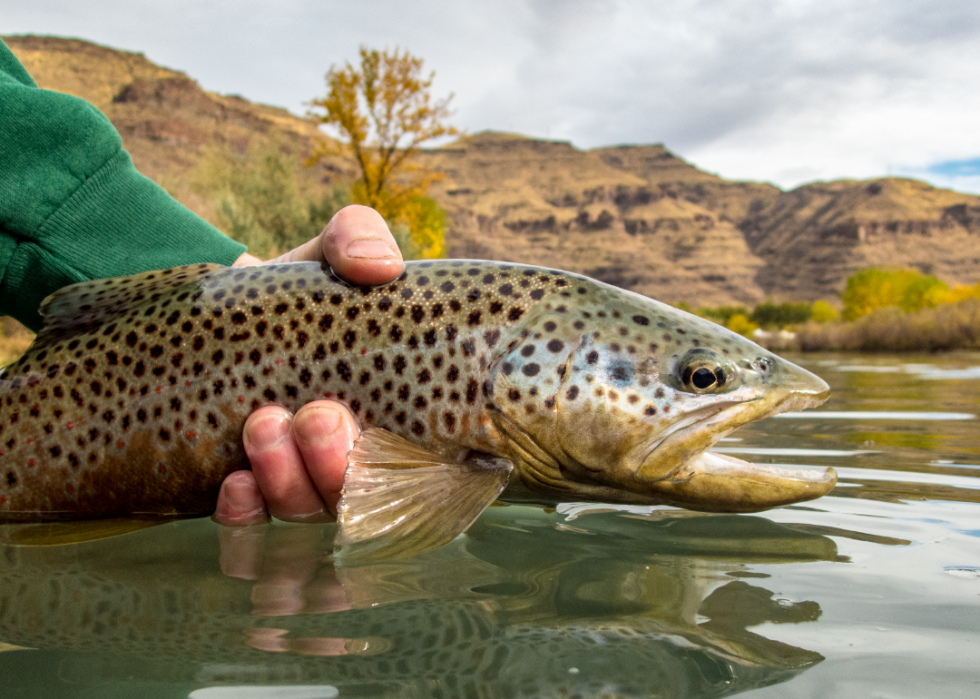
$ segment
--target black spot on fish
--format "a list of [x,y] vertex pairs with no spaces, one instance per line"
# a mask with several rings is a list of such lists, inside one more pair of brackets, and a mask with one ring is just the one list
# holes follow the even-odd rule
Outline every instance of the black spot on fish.
[[397,375],[402,375],[404,370],[407,366],[407,361],[404,355],[398,354],[393,362],[393,367]]
[[459,379],[460,373],[459,368],[454,364],[448,368],[446,375],[446,380],[451,383],[453,383]]
[[403,332],[401,328],[397,324],[392,326],[389,332],[390,339],[395,342],[400,342],[403,336]]
[[524,312],[524,310],[518,307],[513,307],[508,314],[508,320],[512,321],[516,321],[520,319]]
[[341,379],[346,382],[350,382],[352,375],[352,371],[350,365],[344,360],[339,360],[336,365],[336,370]]
[[467,339],[461,343],[461,346],[464,356],[468,357],[476,355],[476,347],[475,342],[471,339]]
[[352,349],[355,344],[357,339],[356,332],[353,330],[347,330],[342,337],[344,345],[348,350]]
[[475,379],[471,378],[468,381],[466,391],[466,402],[471,405],[475,404],[479,390],[479,384]]
[[576,386],[571,386],[566,392],[566,398],[569,400],[575,400],[579,393],[579,388]]
[[540,365],[532,362],[527,364],[522,367],[522,372],[525,376],[532,377],[537,375],[540,371]]
[[587,354],[586,358],[587,364],[593,365],[597,363],[599,358],[598,351],[592,350]]
[[347,319],[351,321],[355,320],[360,312],[360,308],[356,306],[352,306],[346,309],[346,315]]
[[411,317],[414,322],[418,325],[425,317],[425,312],[420,305],[413,305],[411,309]]

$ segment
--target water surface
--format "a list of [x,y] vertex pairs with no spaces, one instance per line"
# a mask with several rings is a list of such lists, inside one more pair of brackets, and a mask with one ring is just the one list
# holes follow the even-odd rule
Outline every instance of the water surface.
[[[0,546],[0,697],[149,697],[325,699],[329,697],[825,697],[980,697],[980,354],[939,357],[810,356],[793,358],[829,381],[834,395],[821,409],[774,418],[740,429],[716,448],[756,462],[838,468],[840,484],[830,497],[757,515],[706,515],[670,508],[565,505],[554,511],[522,506],[491,507],[464,536],[440,550],[406,561],[336,571],[329,561],[332,526],[275,525],[241,530],[222,529],[207,520],[176,522],[112,539],[62,547]],[[0,535],[8,541],[24,534],[8,527]]]

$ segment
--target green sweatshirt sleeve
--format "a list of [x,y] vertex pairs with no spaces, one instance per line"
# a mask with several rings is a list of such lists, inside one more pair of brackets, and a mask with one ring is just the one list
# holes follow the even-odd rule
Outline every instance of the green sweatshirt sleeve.
[[165,191],[136,170],[114,126],[97,108],[82,99],[38,88],[8,47],[0,40],[0,315],[11,315],[35,331],[40,327],[39,303],[51,292],[72,283],[200,262],[232,264],[246,249],[173,199]]

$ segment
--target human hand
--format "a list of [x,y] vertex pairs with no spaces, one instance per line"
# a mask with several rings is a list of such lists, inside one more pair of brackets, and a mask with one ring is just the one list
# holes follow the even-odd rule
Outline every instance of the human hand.
[[[239,526],[266,522],[270,515],[283,520],[297,522],[334,521],[347,462],[346,457],[359,433],[357,422],[345,406],[335,401],[321,400],[305,405],[293,415],[280,405],[262,406],[250,415],[244,426],[243,439],[252,470],[232,472],[222,483],[214,518],[219,524]],[[326,261],[339,276],[354,284],[373,285],[389,282],[402,273],[402,256],[385,222],[375,210],[362,206],[348,206],[337,212],[320,235],[286,254],[266,263],[245,252],[233,265],[238,266],[305,261]]]

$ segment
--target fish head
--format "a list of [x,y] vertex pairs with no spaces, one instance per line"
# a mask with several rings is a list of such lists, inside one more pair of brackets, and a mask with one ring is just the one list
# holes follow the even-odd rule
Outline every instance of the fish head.
[[[556,463],[568,490],[586,498],[660,502],[703,511],[748,512],[815,498],[830,492],[837,480],[833,468],[822,471],[777,469],[706,451],[714,444],[741,425],[786,411],[803,409],[824,403],[830,392],[824,380],[723,327],[648,298],[602,285],[582,307],[571,312],[574,320],[536,319],[532,331],[509,351],[506,370],[494,380],[494,397],[527,395],[536,389],[546,394],[540,410],[498,399],[498,404]],[[550,339],[543,328],[553,328]]]

